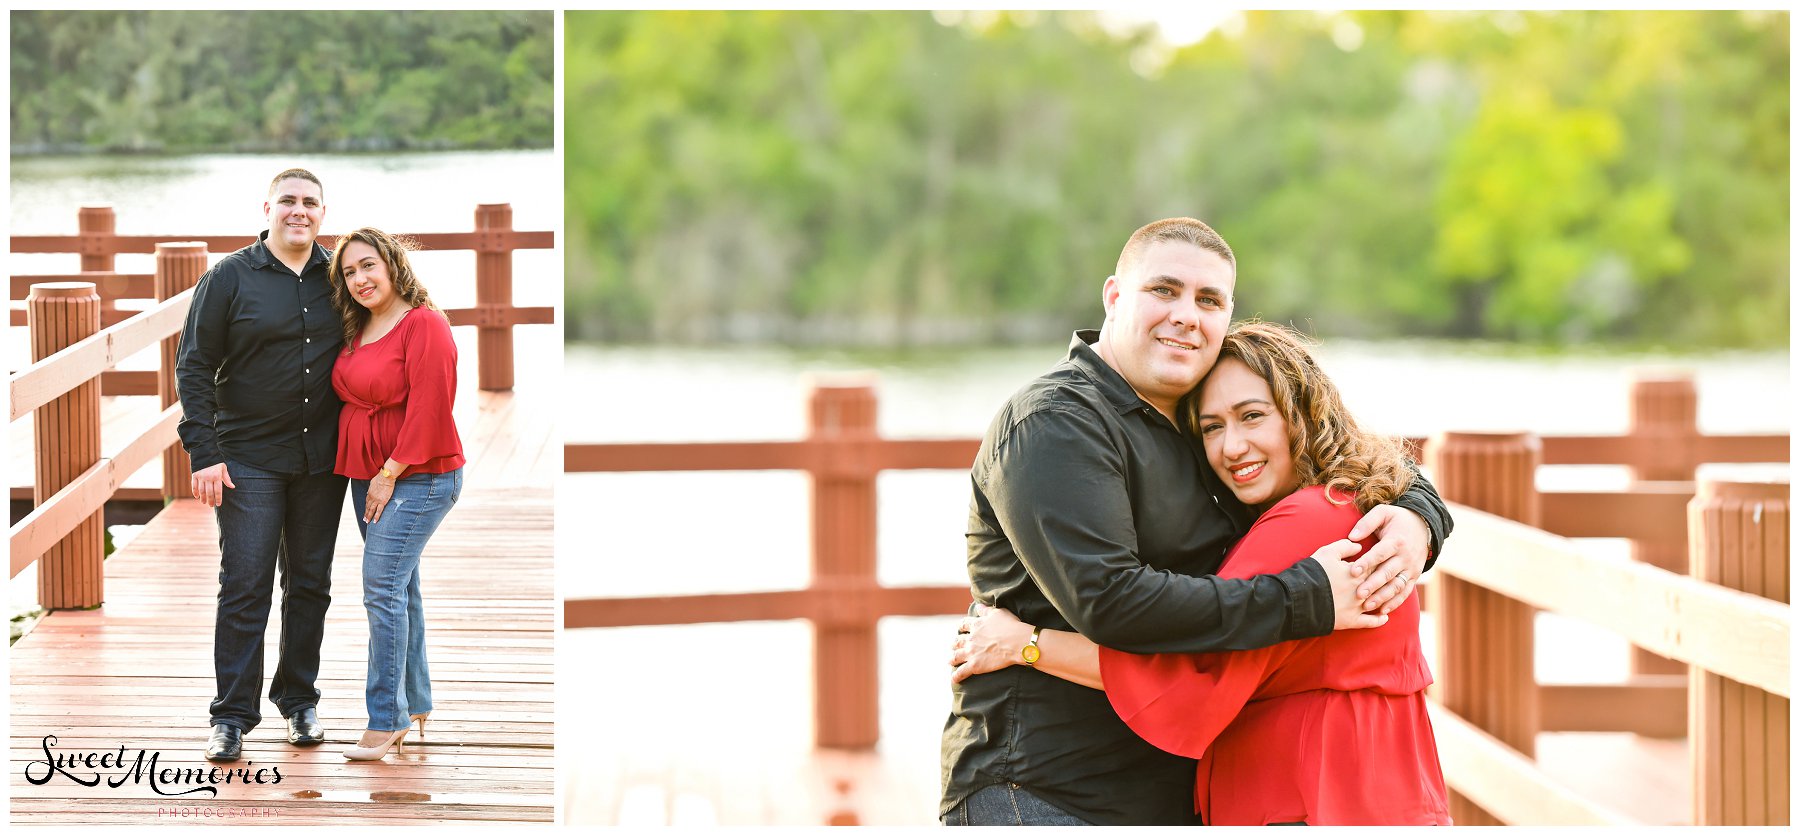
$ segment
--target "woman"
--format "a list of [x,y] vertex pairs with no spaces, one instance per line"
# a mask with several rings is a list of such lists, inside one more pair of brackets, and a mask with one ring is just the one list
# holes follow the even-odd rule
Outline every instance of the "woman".
[[374,228],[361,228],[339,239],[330,267],[334,304],[344,321],[344,348],[335,365],[332,385],[345,404],[340,414],[336,472],[348,477],[364,540],[363,596],[370,627],[366,699],[369,723],[357,746],[343,753],[350,760],[378,760],[400,744],[416,720],[421,735],[432,707],[420,587],[420,558],[426,543],[461,494],[464,456],[452,415],[456,384],[456,350],[448,322],[414,275],[402,242]]
[[[989,610],[973,622],[971,631],[1012,650],[1013,661],[1035,638],[1036,668],[1079,684],[1104,689],[1113,707],[1137,734],[1166,751],[1199,759],[1195,806],[1207,825],[1311,824],[1315,825],[1450,824],[1446,794],[1423,692],[1432,679],[1418,638],[1418,597],[1410,596],[1382,626],[1232,653],[1135,655],[1098,647],[1077,633],[1033,629],[1002,608]],[[1226,336],[1215,368],[1181,406],[1184,425],[1202,439],[1209,465],[1237,497],[1261,516],[1228,555],[1219,576],[1243,578],[1278,571],[1349,532],[1364,511],[1402,494],[1412,476],[1397,442],[1362,432],[1345,410],[1335,387],[1311,359],[1297,333],[1270,323],[1247,323]],[[965,661],[967,639],[961,639],[952,661]]]

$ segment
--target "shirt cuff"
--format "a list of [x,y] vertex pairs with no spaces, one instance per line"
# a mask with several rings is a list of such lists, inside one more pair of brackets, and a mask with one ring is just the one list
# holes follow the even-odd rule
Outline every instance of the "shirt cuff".
[[197,472],[206,468],[224,462],[223,456],[216,446],[205,450],[189,450],[191,472]]
[[1335,625],[1335,614],[1329,578],[1318,561],[1305,557],[1288,569],[1274,576],[1287,592],[1287,615],[1281,641],[1324,636],[1332,632]]

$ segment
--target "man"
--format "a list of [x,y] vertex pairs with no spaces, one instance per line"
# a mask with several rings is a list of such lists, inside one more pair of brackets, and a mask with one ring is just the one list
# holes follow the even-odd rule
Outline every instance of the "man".
[[221,558],[214,654],[217,693],[210,707],[212,729],[205,756],[211,761],[230,762],[240,758],[242,737],[261,722],[258,699],[263,673],[264,641],[276,572],[280,570],[282,594],[280,654],[268,695],[288,723],[287,741],[297,746],[315,746],[326,739],[315,710],[321,693],[315,688],[329,594],[330,568],[347,480],[334,474],[337,418],[341,403],[331,387],[332,366],[342,342],[342,324],[331,303],[327,251],[315,242],[325,211],[321,182],[309,171],[292,168],[275,176],[263,207],[269,225],[256,242],[221,259],[199,280],[178,351],[177,384],[185,416],[178,431],[192,462],[192,494],[216,510]]
[[[1176,421],[1176,405],[1212,367],[1230,322],[1236,261],[1227,243],[1200,221],[1179,217],[1152,223],[1131,236],[1102,291],[1106,317],[1100,332],[1077,331],[1066,360],[1016,393],[994,418],[973,466],[968,548],[972,587],[979,603],[1008,608],[1028,623],[1080,632],[1100,644],[1132,652],[1202,652],[1256,648],[1345,628],[1377,626],[1426,567],[1451,525],[1442,503],[1424,480],[1395,504],[1370,511],[1351,538],[1379,531],[1381,539],[1356,565],[1343,562],[1355,547],[1336,543],[1278,574],[1237,581],[1210,577],[1254,517],[1221,485]],[[941,817],[946,824],[1193,824],[1195,762],[1158,750],[1135,736],[1113,712],[1104,693],[1041,674],[1020,665],[968,678],[957,686],[943,736]]]

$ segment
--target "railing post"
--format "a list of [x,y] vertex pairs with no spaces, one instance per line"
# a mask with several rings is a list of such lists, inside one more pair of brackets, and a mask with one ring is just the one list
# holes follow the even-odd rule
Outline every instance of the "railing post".
[[[116,257],[111,244],[116,228],[116,215],[111,205],[88,205],[78,207],[78,230],[80,237],[80,257],[81,271],[85,273],[102,272],[114,272]],[[101,328],[113,321],[116,310],[116,300],[101,296]]]
[[876,617],[829,600],[876,585],[876,472],[853,452],[875,439],[877,403],[872,385],[815,385],[809,399],[809,440],[821,454],[812,470],[812,587],[821,611],[837,616],[815,620],[814,683],[817,746],[831,748],[870,749],[879,737]]
[[[205,244],[200,242],[157,243],[156,251],[155,294],[160,302],[195,286],[207,267],[207,252]],[[176,442],[162,453],[162,482],[164,499],[191,498],[191,461],[183,446]],[[178,334],[162,340],[160,364],[158,368],[158,388],[164,410],[179,401],[176,389],[176,359],[180,338]]]
[[113,208],[108,205],[90,205],[78,207],[78,231],[81,238],[80,262],[82,272],[113,272],[115,268],[115,255],[110,239],[115,235],[116,217]]
[[[34,411],[34,502],[40,505],[100,460],[100,381],[95,377]],[[97,511],[81,522],[38,560],[38,602],[48,610],[99,606],[104,597],[103,569],[104,551],[103,512]],[[99,331],[100,325],[100,298],[90,281],[33,284],[27,302],[33,363],[41,360]]]
[[[1429,600],[1436,619],[1439,671],[1434,689],[1445,706],[1527,757],[1534,757],[1539,720],[1539,694],[1534,671],[1534,610],[1525,604],[1457,578],[1439,574],[1429,579],[1433,589]],[[1451,433],[1438,434],[1426,445],[1426,458],[1442,498],[1536,527],[1539,521],[1539,500],[1534,477],[1542,456],[1540,440],[1531,433]],[[1452,792],[1451,815],[1458,825],[1502,823],[1458,793]]]
[[[485,242],[477,252],[476,279],[476,306],[482,321],[478,326],[478,388],[487,391],[511,390],[514,385],[514,356],[511,326],[499,318],[513,303],[512,251],[510,247],[489,249],[500,246]],[[479,204],[476,209],[475,227],[478,232],[508,232],[512,230],[512,210],[510,204]]]
[[[1692,666],[1689,683],[1689,746],[1694,782],[1695,824],[1717,826],[1786,826],[1790,822],[1789,700]],[[1784,483],[1752,483],[1703,480],[1688,509],[1691,575],[1698,579],[1785,603],[1789,601],[1789,486]]]
[[[1632,469],[1634,481],[1688,481],[1693,479],[1697,462],[1697,390],[1691,376],[1643,376],[1633,379],[1630,394],[1629,433],[1639,444]],[[1688,569],[1688,545],[1684,542],[1662,542],[1634,539],[1632,543],[1633,560],[1677,573],[1686,573]],[[1638,674],[1687,674],[1688,665],[1633,647],[1632,670]]]

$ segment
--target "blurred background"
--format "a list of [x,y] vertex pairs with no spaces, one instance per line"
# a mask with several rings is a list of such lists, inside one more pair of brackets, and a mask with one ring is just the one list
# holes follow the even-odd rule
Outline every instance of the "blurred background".
[[1239,314],[1313,321],[1321,336],[1479,338],[1541,344],[1782,347],[1788,343],[1788,16],[1783,13],[1614,13],[1280,12],[1224,14],[1192,43],[1176,44],[1156,20],[1082,13],[658,13],[570,19],[568,81],[571,335],[604,342],[765,343],[894,347],[1048,340],[1094,324],[1096,291],[1129,231],[1160,216],[1193,215],[1220,229],[1240,257]]
[[[1324,340],[1317,353],[1364,424],[1394,434],[1529,429],[1546,435],[1624,432],[1633,377],[1668,372],[1694,378],[1703,433],[1787,433],[1789,422],[1789,16],[1784,12],[1194,12],[567,13],[565,106],[569,441],[611,443],[800,439],[812,382],[873,370],[883,437],[978,438],[1010,392],[1063,357],[1071,330],[1100,325],[1100,289],[1130,231],[1155,218],[1188,214],[1216,226],[1239,255],[1236,315],[1290,322]],[[562,640],[562,685],[589,698],[599,723],[563,726],[591,753],[564,770],[564,811],[573,823],[819,823],[854,807],[865,824],[935,822],[938,735],[949,705],[946,659],[955,618],[881,619],[881,741],[870,760],[839,762],[811,741],[812,632],[804,621],[566,630]],[[570,473],[558,491],[560,582],[567,598],[678,595],[804,588],[809,579],[809,478],[802,472]],[[879,476],[879,581],[888,585],[962,584],[967,472],[894,470]],[[1628,646],[1607,632],[1546,613],[1536,672],[1540,682],[1617,682],[1629,675]],[[1645,751],[1625,735],[1540,735],[1541,764],[1574,787],[1598,793],[1594,753],[1682,770],[1685,742]],[[1675,823],[1689,814],[1687,786],[1633,774],[1642,821]],[[1622,466],[1542,468],[1539,487],[1611,491],[1631,482]],[[1628,560],[1627,540],[1582,540],[1596,554]],[[1785,480],[1785,464],[1750,472]]]

